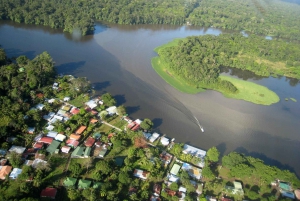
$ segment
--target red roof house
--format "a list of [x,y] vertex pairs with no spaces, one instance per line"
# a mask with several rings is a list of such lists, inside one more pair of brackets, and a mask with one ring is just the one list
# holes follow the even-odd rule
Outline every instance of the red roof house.
[[75,133],[79,135],[80,135],[84,132],[87,127],[86,126],[82,126],[78,128]]
[[49,137],[43,137],[37,142],[41,142],[47,144],[51,144],[53,140],[53,138]]
[[91,137],[89,137],[85,142],[85,146],[88,147],[94,146],[92,145],[95,143],[95,139]]
[[79,143],[80,142],[74,139],[69,139],[66,141],[66,145],[71,147],[76,148],[78,145]]
[[47,189],[43,189],[40,195],[40,197],[44,197],[48,198],[55,199],[57,191],[57,189],[55,188],[45,188]]
[[42,148],[44,144],[43,142],[36,142],[33,146],[34,149],[42,149]]
[[80,109],[73,107],[70,112],[71,114],[75,115],[79,113],[80,111]]
[[135,126],[130,129],[133,131],[135,131],[139,129],[141,127],[139,126],[141,125],[137,124]]
[[134,122],[130,122],[132,123],[128,124],[127,128],[131,129],[132,128],[137,124]]

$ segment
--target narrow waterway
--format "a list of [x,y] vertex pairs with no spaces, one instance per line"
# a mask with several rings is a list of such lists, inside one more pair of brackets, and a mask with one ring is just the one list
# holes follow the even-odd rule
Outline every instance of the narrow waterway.
[[[300,162],[298,154],[300,146],[300,136],[298,127],[300,120],[300,108],[299,103],[283,100],[287,97],[293,97],[300,101],[300,86],[298,81],[285,78],[262,78],[248,75],[240,72],[236,74],[227,70],[227,74],[249,80],[266,86],[278,93],[281,99],[279,103],[269,106],[261,106],[243,101],[224,98],[219,92],[207,91],[196,95],[184,94],[172,88],[159,77],[151,67],[151,58],[155,56],[154,48],[174,39],[193,35],[208,34],[220,34],[223,30],[198,28],[186,26],[181,27],[162,25],[140,25],[136,26],[124,25],[107,25],[97,24],[95,36],[78,37],[63,33],[59,30],[53,30],[43,27],[0,21],[0,43],[10,57],[24,54],[31,58],[44,51],[48,51],[56,62],[57,72],[89,77],[96,89],[101,93],[108,91],[116,97],[119,104],[124,104],[128,109],[130,116],[134,118],[149,118],[153,120],[157,131],[163,133],[179,142],[188,143],[207,150],[212,146],[217,146],[222,154],[235,150],[264,159],[268,163],[292,170],[300,174]],[[205,130],[204,134],[200,131],[195,116]]]

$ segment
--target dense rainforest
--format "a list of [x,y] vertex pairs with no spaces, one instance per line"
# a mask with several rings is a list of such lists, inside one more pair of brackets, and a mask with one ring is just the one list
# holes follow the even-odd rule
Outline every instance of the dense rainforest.
[[83,35],[94,33],[94,20],[104,21],[121,24],[168,24],[181,25],[187,23],[193,25],[222,28],[234,30],[243,30],[258,34],[297,40],[300,33],[300,6],[296,4],[288,3],[277,0],[247,0],[243,1],[235,0],[143,0],[136,1],[130,0],[96,0],[79,1],[71,0],[37,0],[33,1],[17,0],[0,0],[0,19],[9,19],[20,23],[46,25],[55,28],[62,28],[67,32],[72,32],[79,29]]
[[[16,134],[19,132],[27,131],[28,127],[26,123],[31,119],[24,118],[30,108],[32,103],[29,99],[35,99],[36,95],[35,91],[39,89],[47,91],[44,87],[49,85],[53,80],[54,74],[55,76],[54,63],[49,54],[45,52],[37,56],[33,60],[29,60],[26,56],[21,56],[13,60],[7,58],[3,49],[0,49],[0,105],[1,109],[0,120],[0,138],[8,137],[12,134]],[[34,119],[40,119],[39,114],[35,114],[33,111],[27,114]]]
[[278,40],[267,40],[262,37],[252,35],[248,37],[245,37],[241,34],[222,34],[218,36],[209,35],[188,37],[179,41],[177,45],[160,49],[158,52],[159,56],[166,62],[169,73],[178,75],[191,85],[200,85],[218,82],[219,70],[219,66],[226,66],[238,68],[251,71],[259,75],[267,76],[271,75],[275,76],[280,75],[296,78],[300,78],[300,48],[298,44],[288,43]]

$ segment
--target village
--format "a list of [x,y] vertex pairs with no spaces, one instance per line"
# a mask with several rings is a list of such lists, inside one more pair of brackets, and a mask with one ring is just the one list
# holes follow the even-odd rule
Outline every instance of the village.
[[[177,143],[166,135],[155,132],[151,132],[152,122],[138,119],[132,120],[126,113],[124,108],[117,107],[109,94],[90,98],[86,93],[74,98],[67,96],[51,98],[44,98],[44,94],[37,92],[38,102],[29,110],[42,116],[40,121],[44,122],[42,129],[31,126],[27,128],[25,146],[20,145],[25,143],[17,140],[18,136],[7,137],[6,149],[3,145],[0,151],[1,158],[0,165],[0,179],[4,181],[11,180],[21,180],[32,184],[40,189],[39,196],[41,200],[76,200],[81,197],[80,192],[87,194],[84,200],[148,200],[152,201],[167,200],[205,200],[212,201],[219,200],[226,201],[243,199],[245,193],[243,183],[238,180],[223,186],[221,194],[217,195],[204,190],[206,180],[203,175],[203,170],[218,162],[219,158],[219,150],[213,149],[206,151],[190,145]],[[290,182],[277,180],[272,183],[273,189],[278,189],[276,196],[293,200],[300,199],[300,190],[294,190]],[[62,84],[58,81],[52,85],[52,91],[59,91]],[[35,185],[37,177],[33,172],[40,172],[46,178],[39,177],[41,184]],[[143,121],[148,123],[148,127],[143,126]],[[212,154],[217,154],[217,159],[213,159]],[[27,114],[24,119],[31,118]]]

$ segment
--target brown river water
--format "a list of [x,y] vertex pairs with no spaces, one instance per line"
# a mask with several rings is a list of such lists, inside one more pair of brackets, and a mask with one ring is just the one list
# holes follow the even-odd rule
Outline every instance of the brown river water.
[[[133,118],[149,118],[153,120],[156,131],[165,134],[171,138],[175,138],[177,142],[188,143],[203,149],[207,149],[215,145],[223,155],[233,150],[263,159],[269,164],[274,165],[291,170],[300,175],[300,133],[299,129],[300,119],[300,107],[299,103],[283,100],[287,97],[292,97],[300,101],[300,87],[299,80],[282,77],[276,78],[265,78],[256,76],[249,72],[245,72],[234,69],[224,69],[224,74],[254,82],[266,86],[277,93],[281,97],[281,102],[268,106],[262,106],[239,100],[225,98],[220,93],[210,90],[194,95],[181,93],[170,86],[155,73],[151,66],[151,58],[155,56],[154,48],[170,41],[175,38],[181,38],[194,35],[211,34],[219,34],[226,31],[217,29],[185,26],[153,25],[105,25],[97,23],[95,35],[80,37],[44,27],[0,21],[0,43],[9,56],[27,55],[30,59],[44,51],[48,51],[56,62],[58,73],[70,74],[88,77],[98,93],[109,92],[117,99],[118,104],[123,104],[127,107],[129,115]],[[205,128],[204,134],[200,131],[197,121]]]

